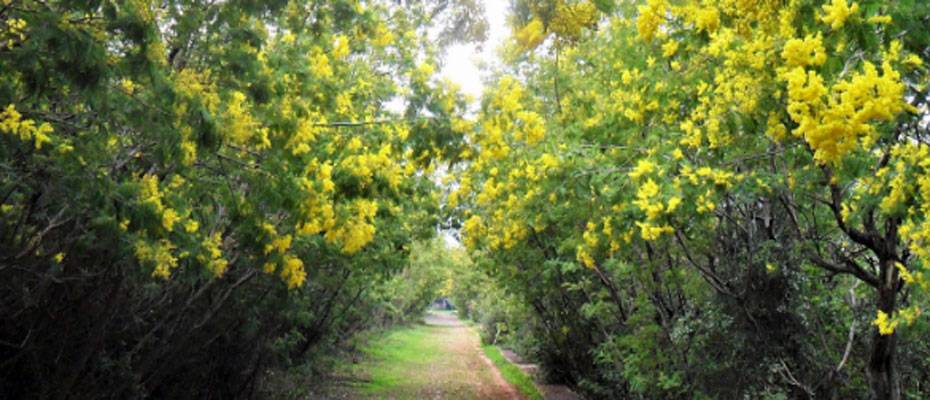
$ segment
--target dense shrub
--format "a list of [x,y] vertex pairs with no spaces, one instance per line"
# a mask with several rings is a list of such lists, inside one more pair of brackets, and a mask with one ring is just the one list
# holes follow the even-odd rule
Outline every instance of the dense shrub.
[[[422,297],[409,298],[400,310],[384,312],[384,296],[407,265],[411,243],[434,236],[436,221],[431,171],[456,153],[464,99],[448,84],[434,80],[437,49],[425,36],[443,20],[466,32],[453,40],[469,40],[473,21],[455,21],[465,6],[422,1],[403,7],[372,2],[200,1],[26,1],[2,2],[0,10],[0,398],[254,398],[258,382],[267,370],[303,364],[363,328],[404,319]],[[391,99],[405,104],[400,112],[385,109]]]

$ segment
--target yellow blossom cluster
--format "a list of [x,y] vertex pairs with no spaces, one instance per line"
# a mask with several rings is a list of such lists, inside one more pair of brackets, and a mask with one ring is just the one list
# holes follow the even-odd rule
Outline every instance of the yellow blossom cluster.
[[309,117],[300,119],[295,132],[290,138],[287,143],[287,147],[291,149],[292,154],[297,155],[308,153],[311,151],[311,146],[315,141],[317,137],[323,129],[319,126],[326,123],[326,118],[318,114],[313,114]]
[[334,42],[332,54],[333,58],[338,60],[344,58],[348,56],[350,52],[349,43],[349,39],[344,35],[337,35]]
[[858,146],[860,137],[874,143],[875,128],[870,124],[874,121],[888,121],[909,107],[903,98],[904,86],[897,71],[886,61],[882,66],[881,75],[872,63],[864,61],[862,71],[854,73],[848,80],[839,81],[828,89],[822,77],[814,71],[806,71],[800,66],[783,73],[783,79],[787,82],[789,103],[788,110],[792,120],[799,125],[791,133],[805,139],[815,151],[815,159],[822,163],[836,163]]
[[880,203],[881,211],[904,216],[899,232],[916,261],[909,270],[902,265],[898,266],[901,276],[908,284],[920,286],[925,290],[930,290],[930,277],[925,277],[924,269],[930,268],[930,218],[926,217],[930,214],[930,147],[913,143],[899,145],[892,153],[898,161],[894,164],[894,175],[888,184],[888,192]]
[[382,23],[377,25],[374,31],[374,35],[371,42],[376,46],[381,47],[385,47],[390,45],[394,43],[395,39],[394,35],[388,27]]
[[375,228],[373,222],[379,206],[376,202],[368,200],[357,200],[348,208],[355,213],[338,226],[326,232],[325,239],[332,244],[341,244],[342,251],[347,254],[353,254],[357,252],[374,238]]
[[53,129],[51,125],[47,123],[42,123],[37,126],[34,120],[28,119],[22,119],[22,115],[17,111],[13,104],[9,104],[0,114],[0,132],[14,136],[23,142],[34,141],[34,145],[37,150],[42,148],[43,144],[52,142],[48,135],[52,133]]
[[660,238],[662,234],[674,232],[672,228],[666,224],[659,222],[661,216],[665,213],[670,213],[674,211],[682,201],[679,197],[671,197],[668,202],[664,203],[660,197],[660,188],[654,180],[650,178],[639,186],[636,194],[636,198],[633,202],[646,216],[645,221],[636,221],[636,225],[640,228],[640,235],[643,240],[652,241]]
[[823,46],[822,35],[819,34],[815,35],[808,35],[802,39],[796,38],[789,39],[785,44],[781,55],[788,67],[795,67],[820,66],[826,62],[826,54]]
[[[200,227],[199,223],[189,215],[183,215],[173,208],[169,207],[165,204],[166,192],[162,190],[158,177],[152,174],[146,174],[139,179],[139,199],[141,204],[150,207],[161,218],[161,226],[167,233],[183,231],[175,229],[180,225],[186,234],[197,234]],[[170,271],[177,266],[177,259],[174,253],[175,246],[168,238],[164,237],[157,240],[154,245],[143,239],[139,239],[135,245],[135,254],[140,263],[154,265],[153,276],[168,278]],[[201,244],[202,254],[197,256],[197,260],[205,266],[214,276],[221,276],[226,270],[228,262],[223,256],[221,248],[222,238],[220,232],[215,232],[211,235],[204,236]],[[185,180],[178,175],[174,175],[165,186],[165,191],[179,191],[185,184]],[[128,229],[129,220],[125,220],[119,226],[124,231]],[[188,257],[189,253],[181,252],[180,258]]]
[[268,128],[261,126],[250,113],[251,105],[247,104],[247,98],[242,92],[234,91],[230,96],[226,104],[226,108],[224,112],[224,118],[226,123],[225,130],[227,136],[231,142],[240,145],[244,145],[249,144],[253,140],[257,141],[256,148],[265,148],[271,145],[268,134]]
[[283,260],[283,264],[280,275],[286,282],[288,288],[293,289],[302,286],[306,278],[306,270],[305,272],[303,261],[299,258],[291,256],[285,256]]
[[172,270],[176,268],[178,264],[178,260],[173,253],[175,246],[165,238],[156,242],[154,246],[145,241],[140,240],[135,243],[135,253],[137,260],[144,265],[154,265],[154,269],[152,275],[159,278],[168,278]]
[[263,269],[267,273],[272,274],[278,269],[279,259],[281,267],[280,276],[287,284],[288,288],[292,289],[301,286],[305,279],[306,275],[303,262],[297,257],[290,253],[293,237],[289,234],[283,235],[279,235],[275,226],[267,222],[261,224],[261,228],[266,237],[265,255],[275,255],[274,258],[266,262]]
[[20,18],[9,18],[5,20],[5,24],[1,25],[2,29],[0,32],[0,43],[3,47],[0,48],[12,49],[16,44],[17,41],[21,42],[26,39],[25,31],[27,27],[27,22]]
[[[403,174],[400,166],[395,160],[391,146],[385,143],[376,153],[366,153],[348,156],[341,161],[340,167],[354,176],[360,179],[363,186],[371,184],[373,177],[377,175],[383,177],[389,184],[392,188],[396,189],[400,183]],[[357,138],[353,138],[347,147],[350,150],[360,150],[360,142]]]
[[898,325],[899,321],[890,318],[886,312],[879,310],[877,313],[877,318],[873,321],[873,325],[877,326],[881,335],[888,335],[893,334],[895,329]]
[[160,215],[164,229],[169,232],[173,230],[176,223],[181,219],[176,210],[165,206],[162,200],[164,196],[159,187],[159,181],[158,177],[152,174],[148,174],[140,178],[140,191],[139,195],[142,203],[151,206],[158,215]]
[[636,21],[638,33],[644,42],[651,42],[660,26],[664,21],[668,5],[665,0],[648,0],[646,4],[638,7],[639,14]]
[[[455,208],[463,199],[481,207],[480,213],[467,214],[463,229],[465,244],[471,248],[481,245],[494,249],[510,250],[527,238],[531,231],[539,232],[546,228],[545,218],[526,214],[531,209],[531,205],[541,201],[553,201],[554,192],[544,197],[539,185],[544,179],[558,173],[564,164],[547,146],[545,121],[537,112],[524,109],[524,86],[513,77],[505,76],[499,80],[497,88],[487,95],[493,111],[480,114],[477,123],[482,129],[472,132],[477,158],[473,159],[468,168],[458,179],[458,186],[445,198],[448,206]],[[521,153],[532,152],[532,156],[513,158],[518,148]]]
[[594,23],[597,19],[599,14],[595,5],[590,2],[578,2],[574,4],[567,4],[563,2],[558,2],[554,15],[550,23],[550,29],[560,37],[572,40],[576,39],[581,35],[582,29]]
[[306,172],[307,176],[300,179],[301,187],[304,192],[304,203],[300,206],[303,215],[302,222],[297,225],[297,231],[306,235],[312,235],[332,228],[337,223],[333,206],[332,195],[335,189],[335,184],[332,180],[333,165],[327,161],[322,163],[316,159],[307,164]]
[[333,69],[330,63],[329,57],[317,46],[311,53],[308,60],[310,65],[311,71],[317,79],[325,79],[333,76]]
[[821,20],[826,24],[829,24],[834,31],[842,28],[848,18],[854,15],[858,12],[859,8],[858,4],[854,2],[851,5],[847,3],[847,0],[832,0],[830,4],[825,4],[822,8],[825,14],[821,16]]
[[533,49],[543,42],[546,36],[545,35],[543,23],[537,18],[535,18],[528,23],[514,34],[514,37],[518,44],[525,49]]
[[921,315],[921,309],[916,305],[911,306],[894,311],[891,315],[881,310],[877,311],[876,319],[871,323],[878,328],[881,335],[892,335],[900,324],[911,325]]
[[222,255],[221,244],[222,246],[222,237],[220,232],[215,232],[213,235],[207,236],[201,245],[205,254],[198,256],[198,261],[204,264],[207,268],[215,277],[219,277],[223,275],[227,268],[228,262]]

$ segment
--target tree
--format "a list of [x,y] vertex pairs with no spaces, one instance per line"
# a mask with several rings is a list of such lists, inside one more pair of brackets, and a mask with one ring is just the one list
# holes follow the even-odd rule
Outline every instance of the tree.
[[[604,328],[604,337],[589,339],[590,346],[608,349],[615,337],[628,337],[644,320],[631,318],[646,311],[673,345],[679,324],[701,311],[693,279],[738,306],[728,313],[747,318],[748,330],[761,333],[760,317],[785,327],[824,311],[797,309],[778,317],[793,296],[842,298],[848,289],[874,303],[869,357],[864,367],[872,398],[901,398],[901,385],[896,362],[897,328],[913,324],[926,297],[926,196],[921,189],[927,173],[927,70],[925,65],[930,39],[918,26],[930,19],[926,5],[914,3],[782,2],[742,3],[671,2],[653,0],[635,5],[598,6],[600,22],[581,31],[551,29],[552,14],[587,6],[585,2],[529,3],[509,49],[511,64],[486,98],[471,140],[470,161],[448,203],[461,211],[466,244],[483,251],[522,280],[574,270],[569,263],[586,267],[586,274],[551,283],[556,293],[537,295],[540,300],[567,295],[565,286],[592,280],[601,284],[594,294],[583,288],[574,304],[600,304],[601,292],[609,301],[614,325],[600,321],[600,311],[585,319]],[[800,396],[830,391],[855,342],[831,327],[827,331],[845,355],[832,366],[798,357],[786,362],[778,351],[764,357],[782,375],[780,386],[760,381],[742,391],[790,390]],[[679,385],[696,384],[683,370],[654,371],[674,361],[664,360],[651,367],[656,379],[644,386],[629,378],[640,375],[627,357],[611,367],[631,371],[617,389],[646,396],[673,397]],[[802,331],[763,340],[768,345],[787,346],[799,336],[824,334],[817,327],[801,323]],[[848,275],[866,286],[844,283],[825,288],[812,285],[812,280],[832,281]],[[539,289],[514,284],[528,294]],[[856,333],[855,313],[849,331]],[[659,386],[664,392],[641,392]]]
[[[325,2],[275,1],[90,1],[6,1],[0,4],[0,213],[0,244],[2,391],[12,397],[250,397],[263,370],[272,364],[266,350],[284,342],[283,358],[298,356],[368,320],[351,320],[372,307],[367,291],[403,269],[407,243],[434,234],[433,185],[428,173],[460,145],[464,100],[451,84],[433,78],[439,51],[428,39],[434,2],[418,2],[407,8],[378,2],[348,0]],[[480,20],[445,18],[468,31]],[[400,114],[385,107],[393,99],[405,105]],[[461,7],[445,5],[442,12],[455,12]]]

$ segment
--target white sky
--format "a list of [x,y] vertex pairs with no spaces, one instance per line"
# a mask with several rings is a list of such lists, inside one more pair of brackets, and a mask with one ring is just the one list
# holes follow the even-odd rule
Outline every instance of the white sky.
[[483,89],[483,79],[488,75],[481,70],[482,65],[491,66],[498,64],[497,49],[509,35],[509,29],[507,25],[506,18],[508,11],[508,1],[500,0],[481,0],[485,8],[485,12],[488,23],[488,39],[479,52],[476,45],[471,44],[467,45],[456,44],[448,48],[444,66],[440,72],[440,75],[460,85],[463,93],[469,95],[477,103],[480,99]]

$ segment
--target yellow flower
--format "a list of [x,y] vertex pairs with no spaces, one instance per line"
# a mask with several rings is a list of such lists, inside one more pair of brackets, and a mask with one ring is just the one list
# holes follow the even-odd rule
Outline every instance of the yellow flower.
[[268,274],[271,274],[275,272],[277,268],[277,265],[273,262],[266,262],[263,266],[263,271]]
[[62,252],[58,252],[60,253],[55,254],[53,258],[54,258],[55,262],[60,264],[63,260],[65,256],[66,255]]
[[836,30],[842,28],[848,18],[858,12],[859,8],[858,4],[854,2],[850,7],[846,0],[832,0],[831,4],[826,4],[822,6],[822,8],[826,15],[821,16],[821,21],[831,26],[831,29]]
[[644,175],[653,173],[657,170],[656,165],[647,159],[640,159],[637,163],[636,167],[628,174],[631,178],[638,179]]
[[293,289],[302,286],[306,278],[306,273],[304,269],[304,265],[301,259],[291,256],[284,257],[283,267],[280,274],[282,278],[286,280],[287,285],[289,289]]
[[146,242],[141,240],[135,243],[135,253],[137,260],[141,263],[150,265],[154,262],[155,267],[152,274],[154,277],[163,278],[168,278],[172,269],[177,267],[177,258],[173,255],[174,245],[166,239],[162,239],[153,246]]
[[583,239],[586,245],[590,248],[595,248],[599,241],[598,237],[596,233],[596,224],[589,221],[586,226],[586,230],[583,234]]
[[318,78],[328,78],[333,76],[333,70],[329,62],[329,58],[323,52],[319,47],[315,47],[313,50],[309,60],[311,72]]
[[290,234],[273,239],[272,244],[266,245],[265,250],[265,254],[268,254],[275,250],[279,253],[284,253],[291,247],[292,237]]
[[674,41],[675,40],[671,40],[667,42],[662,46],[663,56],[670,57],[674,55],[677,51],[679,46],[678,42]]
[[665,0],[649,0],[646,5],[638,6],[639,14],[636,19],[637,29],[639,35],[642,40],[646,42],[651,42],[656,33],[660,25],[664,20],[667,7]]
[[908,65],[914,67],[918,67],[922,65],[923,64],[923,60],[918,56],[914,54],[909,54],[904,60],[903,62]]
[[544,170],[556,169],[559,165],[559,160],[554,156],[548,153],[544,153],[539,157],[538,161],[541,165]]
[[380,47],[385,47],[393,44],[395,39],[393,33],[383,23],[379,23],[376,27],[374,31],[374,36],[371,41],[375,46]]
[[521,47],[528,50],[536,48],[546,37],[544,30],[543,23],[538,19],[535,18],[521,29],[514,33],[514,38]]
[[133,94],[135,89],[135,85],[133,81],[131,79],[125,78],[120,81],[120,88],[127,94]]
[[658,217],[666,209],[659,199],[654,199],[658,195],[660,188],[650,177],[644,184],[642,184],[637,192],[637,199],[633,202],[641,210],[646,213],[648,219],[652,220]]
[[362,141],[356,136],[351,139],[347,145],[347,149],[351,151],[356,151],[362,148],[363,146]]
[[259,132],[259,125],[250,112],[250,105],[248,104],[246,95],[238,91],[233,91],[230,96],[224,115],[226,124],[225,132],[228,138],[235,144],[244,145]]
[[665,225],[663,226],[658,226],[650,224],[651,223],[636,222],[636,226],[640,227],[640,232],[642,239],[648,241],[652,241],[656,240],[660,238],[662,234],[674,232],[670,226]]
[[349,55],[350,51],[348,44],[348,38],[344,35],[337,35],[336,37],[332,54],[334,59],[340,59],[344,58]]
[[181,218],[176,211],[170,208],[164,210],[162,217],[162,222],[165,229],[172,232],[174,226],[177,221],[181,219]]
[[66,154],[74,151],[74,148],[71,144],[67,143],[60,143],[56,148],[58,152],[62,154]]
[[808,35],[803,39],[790,39],[785,44],[781,55],[789,67],[802,66],[819,66],[824,64],[826,60],[825,50],[823,44],[822,37],[819,33],[815,36]]
[[670,198],[669,198],[666,210],[669,213],[674,212],[675,209],[681,204],[682,200],[680,197],[674,196]]
[[203,241],[202,246],[205,254],[198,256],[198,260],[206,265],[207,269],[216,277],[222,276],[228,265],[228,261],[222,257],[222,252],[221,248],[222,242],[222,237],[220,232],[215,232],[214,234],[208,237]]
[[898,316],[908,325],[913,324],[916,319],[920,316],[921,312],[920,308],[916,303],[910,307],[904,308],[898,311]]
[[591,256],[585,249],[583,246],[579,245],[576,249],[576,258],[584,264],[587,268],[593,268],[595,264],[594,260]]
[[694,11],[690,17],[694,22],[696,28],[712,33],[719,27],[720,19],[718,10],[715,7],[711,6]]
[[183,140],[180,145],[182,153],[182,163],[187,166],[192,166],[196,158],[197,150],[196,145],[193,141],[187,140]]
[[916,280],[914,276],[910,272],[902,263],[896,261],[895,265],[899,272],[900,276],[902,280],[909,284],[913,284]]
[[887,15],[875,15],[877,16],[868,17],[867,22],[871,24],[890,24],[892,21],[892,17]]
[[899,321],[889,318],[888,314],[881,310],[878,310],[876,319],[873,321],[873,325],[878,327],[880,335],[889,335],[893,334],[895,329],[898,325]]
[[53,132],[52,126],[47,123],[42,123],[37,128],[34,120],[25,120],[21,119],[22,115],[18,112],[11,103],[7,108],[0,113],[0,132],[2,132],[17,136],[22,141],[34,140],[35,149],[40,150],[44,143],[51,143],[51,138],[47,135]]

